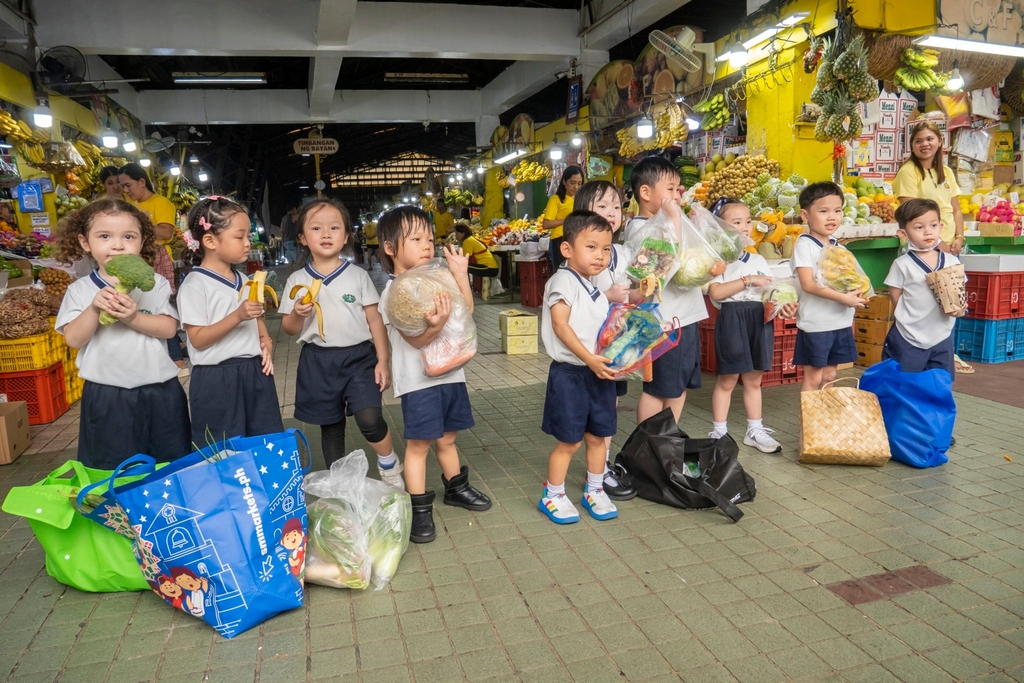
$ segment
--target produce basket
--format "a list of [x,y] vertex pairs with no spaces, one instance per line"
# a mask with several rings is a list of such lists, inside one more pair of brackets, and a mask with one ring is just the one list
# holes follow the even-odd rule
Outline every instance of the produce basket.
[[67,348],[63,336],[52,329],[48,332],[9,340],[0,339],[0,373],[4,373],[43,369],[64,360]]
[[44,424],[52,421],[69,410],[63,368],[63,361],[58,361],[46,369],[0,374],[0,399],[9,402],[26,401],[28,410],[30,425]]

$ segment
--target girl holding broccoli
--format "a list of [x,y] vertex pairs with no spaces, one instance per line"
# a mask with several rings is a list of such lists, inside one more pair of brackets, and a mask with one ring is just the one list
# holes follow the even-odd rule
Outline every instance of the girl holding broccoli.
[[363,435],[377,454],[379,472],[383,481],[404,490],[401,464],[395,454],[389,429],[383,417],[381,395],[390,385],[388,337],[378,306],[379,296],[366,271],[340,256],[353,234],[350,215],[344,205],[334,199],[318,199],[304,205],[297,219],[299,243],[308,251],[308,263],[288,277],[279,311],[283,316],[282,329],[289,335],[299,335],[298,343],[302,344],[296,380],[295,417],[304,422],[321,426],[322,446],[326,467],[346,455],[345,435],[346,415],[352,415]]
[[[712,398],[713,429],[708,436],[717,439],[728,434],[727,421],[733,391],[741,375],[743,379],[743,399],[749,423],[742,443],[766,453],[781,452],[781,444],[770,436],[773,431],[763,426],[762,415],[761,380],[764,372],[772,368],[774,348],[774,322],[765,322],[761,291],[772,283],[769,266],[762,256],[743,251],[738,260],[728,265],[725,271],[709,284],[708,293],[712,302],[720,311],[715,324],[714,341],[719,373]],[[748,237],[753,225],[749,209],[740,199],[722,198],[712,208],[713,214]],[[784,305],[780,314],[787,318],[795,316],[796,303]]]
[[232,266],[248,259],[250,222],[247,210],[227,197],[211,196],[198,201],[189,212],[188,229],[183,236],[187,247],[186,257],[194,266],[178,290],[178,307],[194,367],[189,388],[192,420],[192,440],[199,446],[233,436],[250,436],[284,431],[273,374],[272,345],[263,317],[264,303],[239,296],[246,281]]
[[191,450],[189,411],[185,394],[177,379],[178,369],[167,353],[167,340],[177,334],[177,315],[169,302],[170,286],[166,279],[152,270],[156,250],[152,225],[147,215],[123,200],[103,198],[62,219],[57,240],[57,260],[68,265],[88,254],[97,265],[89,277],[80,278],[69,286],[58,313],[55,326],[70,347],[80,349],[76,362],[84,384],[79,432],[78,459],[87,466],[112,470],[129,456],[144,452],[163,462],[187,455]]

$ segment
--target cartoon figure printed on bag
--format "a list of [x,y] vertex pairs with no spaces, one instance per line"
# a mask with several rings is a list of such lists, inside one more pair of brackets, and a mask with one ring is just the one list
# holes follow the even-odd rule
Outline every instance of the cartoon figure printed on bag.
[[288,558],[289,566],[293,575],[301,580],[304,576],[306,545],[306,538],[302,523],[299,518],[291,518],[284,524],[281,544],[289,551]]
[[169,576],[161,574],[155,582],[151,583],[153,590],[163,599],[176,608],[185,609],[183,605],[184,601],[184,594],[181,587]]
[[202,618],[205,614],[205,594],[209,589],[208,579],[201,577],[191,570],[185,567],[174,567],[170,570],[173,578],[177,585],[185,591],[185,605],[183,609],[194,616]]

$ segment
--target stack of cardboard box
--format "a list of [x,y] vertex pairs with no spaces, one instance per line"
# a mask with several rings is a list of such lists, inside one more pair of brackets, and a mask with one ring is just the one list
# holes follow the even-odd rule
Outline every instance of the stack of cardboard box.
[[883,291],[870,298],[868,306],[862,309],[856,309],[853,327],[853,331],[857,349],[858,359],[855,364],[864,367],[868,367],[882,360],[882,351],[886,337],[893,322],[895,307],[889,296],[887,291]]
[[538,354],[538,336],[539,332],[538,317],[517,309],[509,309],[499,313],[499,326],[501,338],[502,352],[510,355],[531,354]]

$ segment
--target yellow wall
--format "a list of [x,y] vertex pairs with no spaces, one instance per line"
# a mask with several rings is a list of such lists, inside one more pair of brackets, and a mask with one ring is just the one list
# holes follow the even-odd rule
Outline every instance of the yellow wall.
[[908,2],[896,4],[888,0],[848,0],[848,4],[854,11],[854,21],[858,26],[868,29],[882,29],[893,33],[903,32],[920,33],[931,29],[936,22],[936,2]]
[[[96,118],[90,109],[64,97],[58,96],[50,96],[50,109],[55,119],[89,135],[98,136],[100,132]],[[4,100],[31,111],[36,105],[33,88],[29,77],[0,62],[0,99]],[[31,124],[32,120],[26,121]]]

